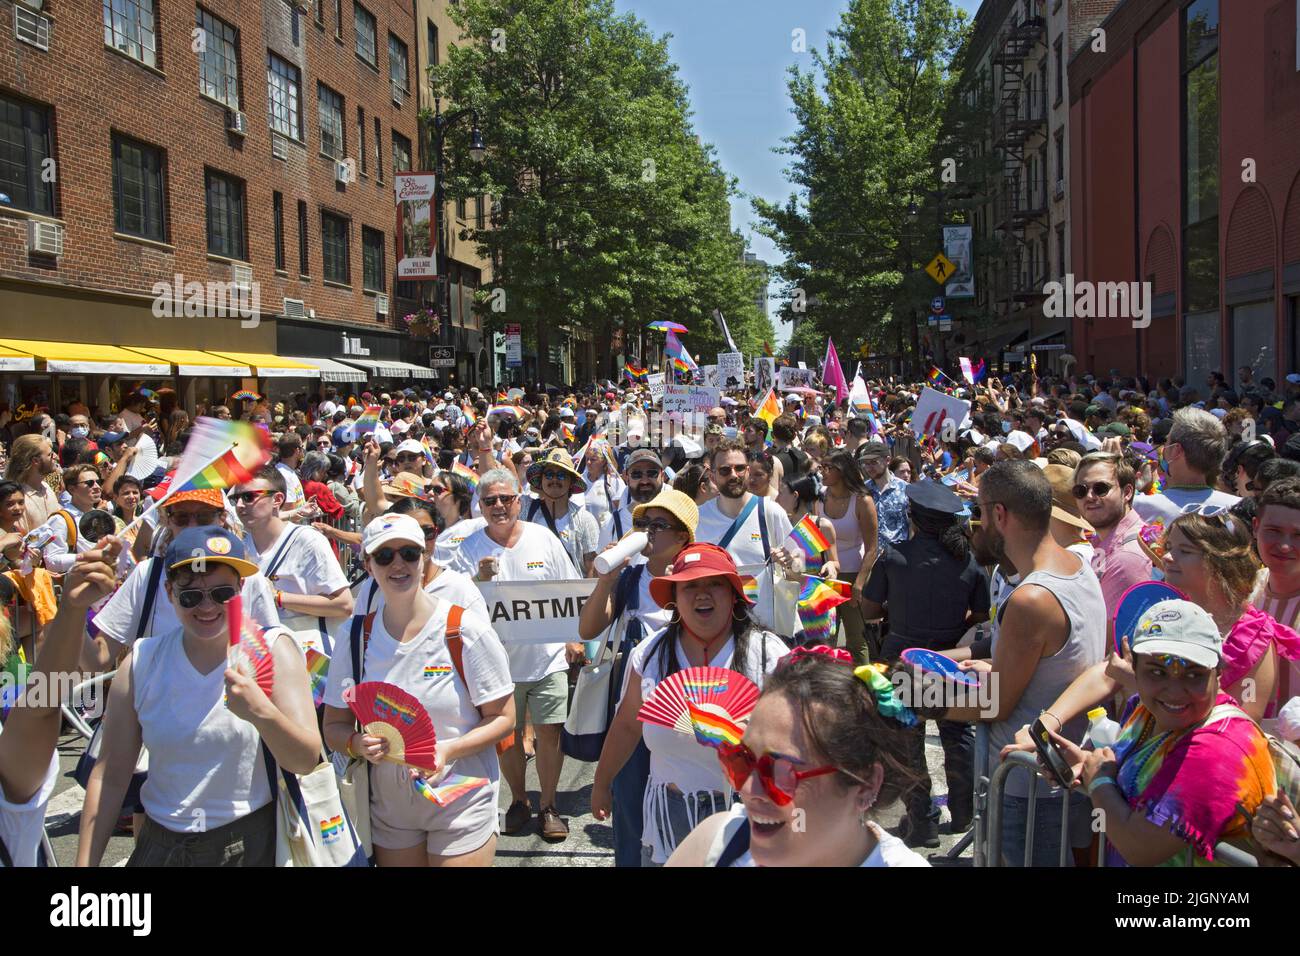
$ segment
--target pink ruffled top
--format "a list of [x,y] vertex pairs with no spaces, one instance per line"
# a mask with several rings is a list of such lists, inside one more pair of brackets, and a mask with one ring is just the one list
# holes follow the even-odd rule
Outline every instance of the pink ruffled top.
[[1270,646],[1274,647],[1279,657],[1291,661],[1300,660],[1300,634],[1253,606],[1248,606],[1225,638],[1222,650],[1223,666],[1220,685],[1226,689],[1235,684],[1255,667],[1264,656]]

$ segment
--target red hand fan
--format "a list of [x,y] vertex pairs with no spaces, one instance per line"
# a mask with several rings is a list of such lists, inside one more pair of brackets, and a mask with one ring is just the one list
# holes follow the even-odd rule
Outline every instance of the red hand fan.
[[237,594],[226,606],[229,641],[228,658],[229,667],[251,677],[267,696],[271,696],[274,683],[274,664],[270,645],[265,636],[264,630],[258,628],[243,615],[242,596]]
[[739,723],[751,714],[759,695],[759,688],[745,676],[735,671],[717,667],[694,667],[677,672],[658,684],[638,714],[638,720],[663,726],[684,734],[694,734],[695,730],[688,706],[688,700],[701,711],[723,717],[732,724]]
[[346,696],[350,707],[367,734],[382,737],[388,742],[389,751],[385,759],[431,771],[437,769],[435,758],[436,742],[435,729],[423,705],[410,693],[390,683],[370,681],[358,684]]

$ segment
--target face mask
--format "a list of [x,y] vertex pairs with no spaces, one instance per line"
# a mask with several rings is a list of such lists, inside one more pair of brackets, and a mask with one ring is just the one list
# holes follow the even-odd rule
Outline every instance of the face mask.
[[1009,434],[1012,430],[1012,423],[1008,421],[1004,421],[1001,423],[1001,427],[1004,434]]
[[88,427],[76,426],[71,429],[69,435],[74,438],[85,438],[88,434]]

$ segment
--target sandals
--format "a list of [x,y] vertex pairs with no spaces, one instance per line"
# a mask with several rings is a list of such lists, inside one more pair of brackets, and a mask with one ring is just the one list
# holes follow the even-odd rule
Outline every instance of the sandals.
[[561,817],[558,810],[553,806],[542,808],[539,814],[542,838],[550,842],[560,842],[565,840],[569,834],[569,827]]

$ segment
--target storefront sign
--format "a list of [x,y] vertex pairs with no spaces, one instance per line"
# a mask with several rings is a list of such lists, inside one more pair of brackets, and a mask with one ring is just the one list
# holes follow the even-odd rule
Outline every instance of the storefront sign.
[[429,364],[430,368],[455,368],[456,364],[455,349],[450,347],[438,346],[431,346],[429,349]]
[[520,324],[509,324],[504,327],[506,331],[505,342],[506,366],[512,368],[517,368],[523,366],[521,328]]

